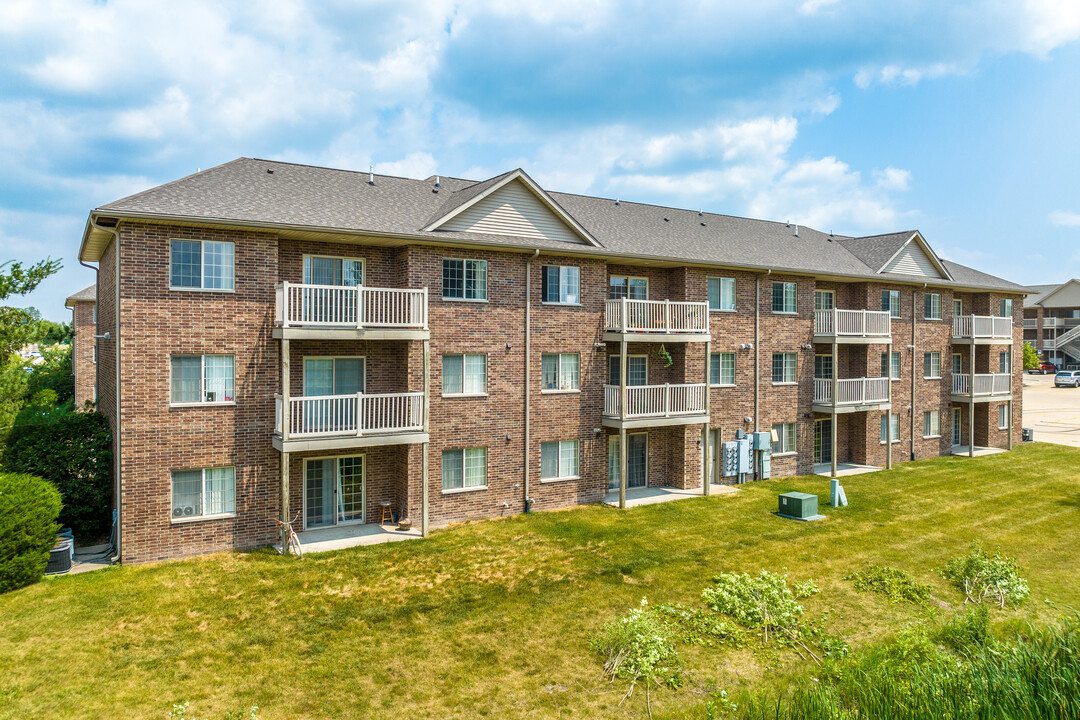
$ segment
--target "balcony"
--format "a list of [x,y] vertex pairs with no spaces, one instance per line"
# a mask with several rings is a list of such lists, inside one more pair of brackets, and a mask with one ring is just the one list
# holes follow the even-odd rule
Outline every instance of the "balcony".
[[974,388],[972,392],[972,375],[952,375],[952,401],[974,402],[985,402],[1011,399],[1012,377],[1009,373],[974,374]]
[[626,400],[622,402],[620,385],[604,385],[603,425],[610,427],[623,427],[630,428],[703,423],[708,421],[707,402],[707,385],[699,384],[634,385],[626,387]]
[[886,376],[877,378],[865,378],[841,379],[836,381],[837,389],[835,403],[833,397],[833,380],[816,378],[814,382],[814,395],[813,408],[815,412],[839,413],[862,412],[871,410],[888,409],[890,405],[890,380]]
[[827,343],[860,344],[887,343],[891,341],[891,314],[887,311],[849,310],[832,309],[815,311],[815,342]]
[[[424,429],[424,410],[425,396],[423,392],[310,396],[293,397],[289,399],[287,414],[283,412],[283,396],[275,394],[275,433],[273,444],[276,449],[291,452],[313,450],[332,450],[370,446],[427,442],[427,434]],[[287,421],[287,427],[283,427],[283,421]]]
[[412,340],[429,338],[427,289],[399,289],[358,286],[339,286],[300,284],[284,282],[276,285],[274,337],[288,339],[363,339]]
[[705,341],[710,339],[708,303],[702,302],[691,302],[632,300],[625,298],[605,301],[604,341]]
[[[1036,329],[1038,326],[1038,322],[1037,318],[1024,318],[1023,323],[1023,329]],[[1044,319],[1044,326],[1048,326],[1045,321]]]
[[954,344],[1011,344],[1013,337],[1013,323],[1011,317],[1002,317],[967,315],[953,317],[953,325],[952,340]]

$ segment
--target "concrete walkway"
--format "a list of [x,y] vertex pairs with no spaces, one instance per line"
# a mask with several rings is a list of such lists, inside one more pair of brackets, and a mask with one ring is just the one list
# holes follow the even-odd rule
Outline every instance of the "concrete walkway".
[[[976,446],[974,450],[974,456],[977,457],[1007,452],[1007,450],[1000,448]],[[969,450],[968,446],[953,446],[952,453],[955,456],[969,456]]]
[[[302,553],[313,553],[392,542],[421,539],[421,530],[415,526],[409,530],[398,530],[396,525],[381,525],[371,523],[363,524],[337,526],[307,530],[298,534]],[[280,552],[280,542],[273,547]]]
[[[844,477],[875,472],[885,469],[877,466],[863,465],[853,463],[837,463],[837,477]],[[831,463],[819,463],[814,465],[814,474],[827,477],[831,477]]]
[[[698,497],[702,497],[702,488],[682,489],[670,487],[636,487],[626,489],[626,504],[627,508],[661,503]],[[730,485],[712,484],[709,492],[714,495],[732,494],[738,492],[738,488]],[[610,491],[605,496],[605,504],[617,507],[619,503],[619,495],[618,490]]]

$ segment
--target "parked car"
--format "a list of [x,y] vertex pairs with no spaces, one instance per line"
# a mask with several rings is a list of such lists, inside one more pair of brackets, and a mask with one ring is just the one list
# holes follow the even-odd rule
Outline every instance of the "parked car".
[[1060,371],[1056,374],[1054,383],[1055,387],[1080,387],[1080,371],[1068,370],[1066,371]]
[[1057,366],[1052,363],[1043,361],[1037,367],[1027,371],[1031,374],[1038,374],[1042,375],[1049,374],[1053,374],[1057,372]]

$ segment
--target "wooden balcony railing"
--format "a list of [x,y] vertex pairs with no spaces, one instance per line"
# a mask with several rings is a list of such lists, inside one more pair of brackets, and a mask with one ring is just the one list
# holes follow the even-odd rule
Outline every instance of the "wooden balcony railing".
[[1012,317],[977,316],[973,314],[953,317],[953,337],[964,339],[1011,339],[1013,326]]
[[[411,393],[334,395],[326,396],[305,396],[289,398],[288,437],[293,438],[343,437],[423,431],[424,392]],[[282,397],[279,393],[275,398],[275,433],[282,435]]]
[[844,379],[837,380],[837,398],[834,404],[832,397],[833,380],[816,378],[814,382],[814,403],[819,404],[840,406],[882,403],[889,402],[889,378],[882,377],[878,378],[866,378]]
[[428,304],[427,289],[400,289],[357,286],[337,286],[302,284],[283,282],[276,285],[276,321],[283,327],[324,327],[426,329],[428,320]]
[[952,375],[952,394],[960,396],[975,396],[1006,395],[1011,392],[1012,378],[1009,373],[990,373],[988,374],[975,374],[974,379],[974,392],[971,391],[971,376],[966,374],[962,375]]
[[609,332],[636,333],[709,333],[709,317],[708,304],[704,302],[692,302],[633,300],[624,299],[605,300],[605,330]]
[[675,384],[630,386],[626,388],[626,403],[620,402],[620,385],[604,385],[604,416],[624,419],[702,414],[706,412],[706,401],[707,385],[702,384]]
[[815,335],[824,336],[849,337],[879,337],[887,339],[891,336],[891,313],[886,311],[852,310],[831,309],[815,311]]

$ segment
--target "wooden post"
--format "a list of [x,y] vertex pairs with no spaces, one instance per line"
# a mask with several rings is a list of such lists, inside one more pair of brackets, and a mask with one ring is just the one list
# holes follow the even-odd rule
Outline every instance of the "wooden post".
[[[429,533],[429,443],[425,441],[422,445],[421,510],[421,531],[422,537],[427,537]],[[424,407],[423,414],[423,427],[425,433],[429,433],[430,405],[430,342],[427,338],[422,341]]]
[[[282,408],[281,429],[283,447],[285,442],[289,439],[291,407],[290,402],[290,341],[282,338],[281,345],[281,380],[282,384],[281,395]],[[281,497],[282,521],[287,522],[291,520],[290,495],[290,457],[288,452],[283,450],[280,454],[281,464]],[[283,530],[281,534],[282,554],[288,556],[289,550],[286,540],[287,535]]]
[[837,477],[838,463],[837,441],[838,433],[837,425],[838,421],[837,411],[838,393],[838,364],[837,360],[838,350],[837,334],[838,330],[838,316],[836,316],[833,331],[832,355],[831,359],[832,391],[832,406],[830,436],[831,448],[831,478]]
[[[620,343],[620,410],[619,414],[620,422],[619,457],[619,508],[626,508],[627,468],[626,460],[627,456],[627,437],[625,425],[628,408],[627,367],[627,343],[624,338]],[[624,298],[624,312],[626,307]]]
[[[887,396],[889,407],[889,412],[891,415],[891,397],[892,365],[891,361],[892,351],[892,344],[890,341],[887,345],[886,365],[887,369]],[[893,463],[891,433],[891,417],[889,420],[889,441],[886,445],[886,469],[891,469]],[[914,407],[911,412],[914,413]]]
[[625,510],[626,504],[627,478],[627,433],[625,427],[620,427],[619,433],[619,507]]
[[704,373],[705,389],[705,407],[706,421],[703,426],[701,439],[702,449],[702,463],[703,495],[708,496],[710,492],[711,476],[709,470],[709,433],[711,418],[711,342],[705,341],[705,369]]
[[[281,469],[281,495],[282,517],[284,522],[291,520],[290,513],[290,485],[289,481],[290,467],[290,454],[284,451],[280,453]],[[289,549],[287,541],[287,533],[284,527],[279,534],[282,545],[282,555],[289,555]]]
[[975,396],[974,390],[975,378],[975,354],[974,331],[974,316],[972,316],[970,353],[969,388],[969,457],[974,457],[974,418]]

